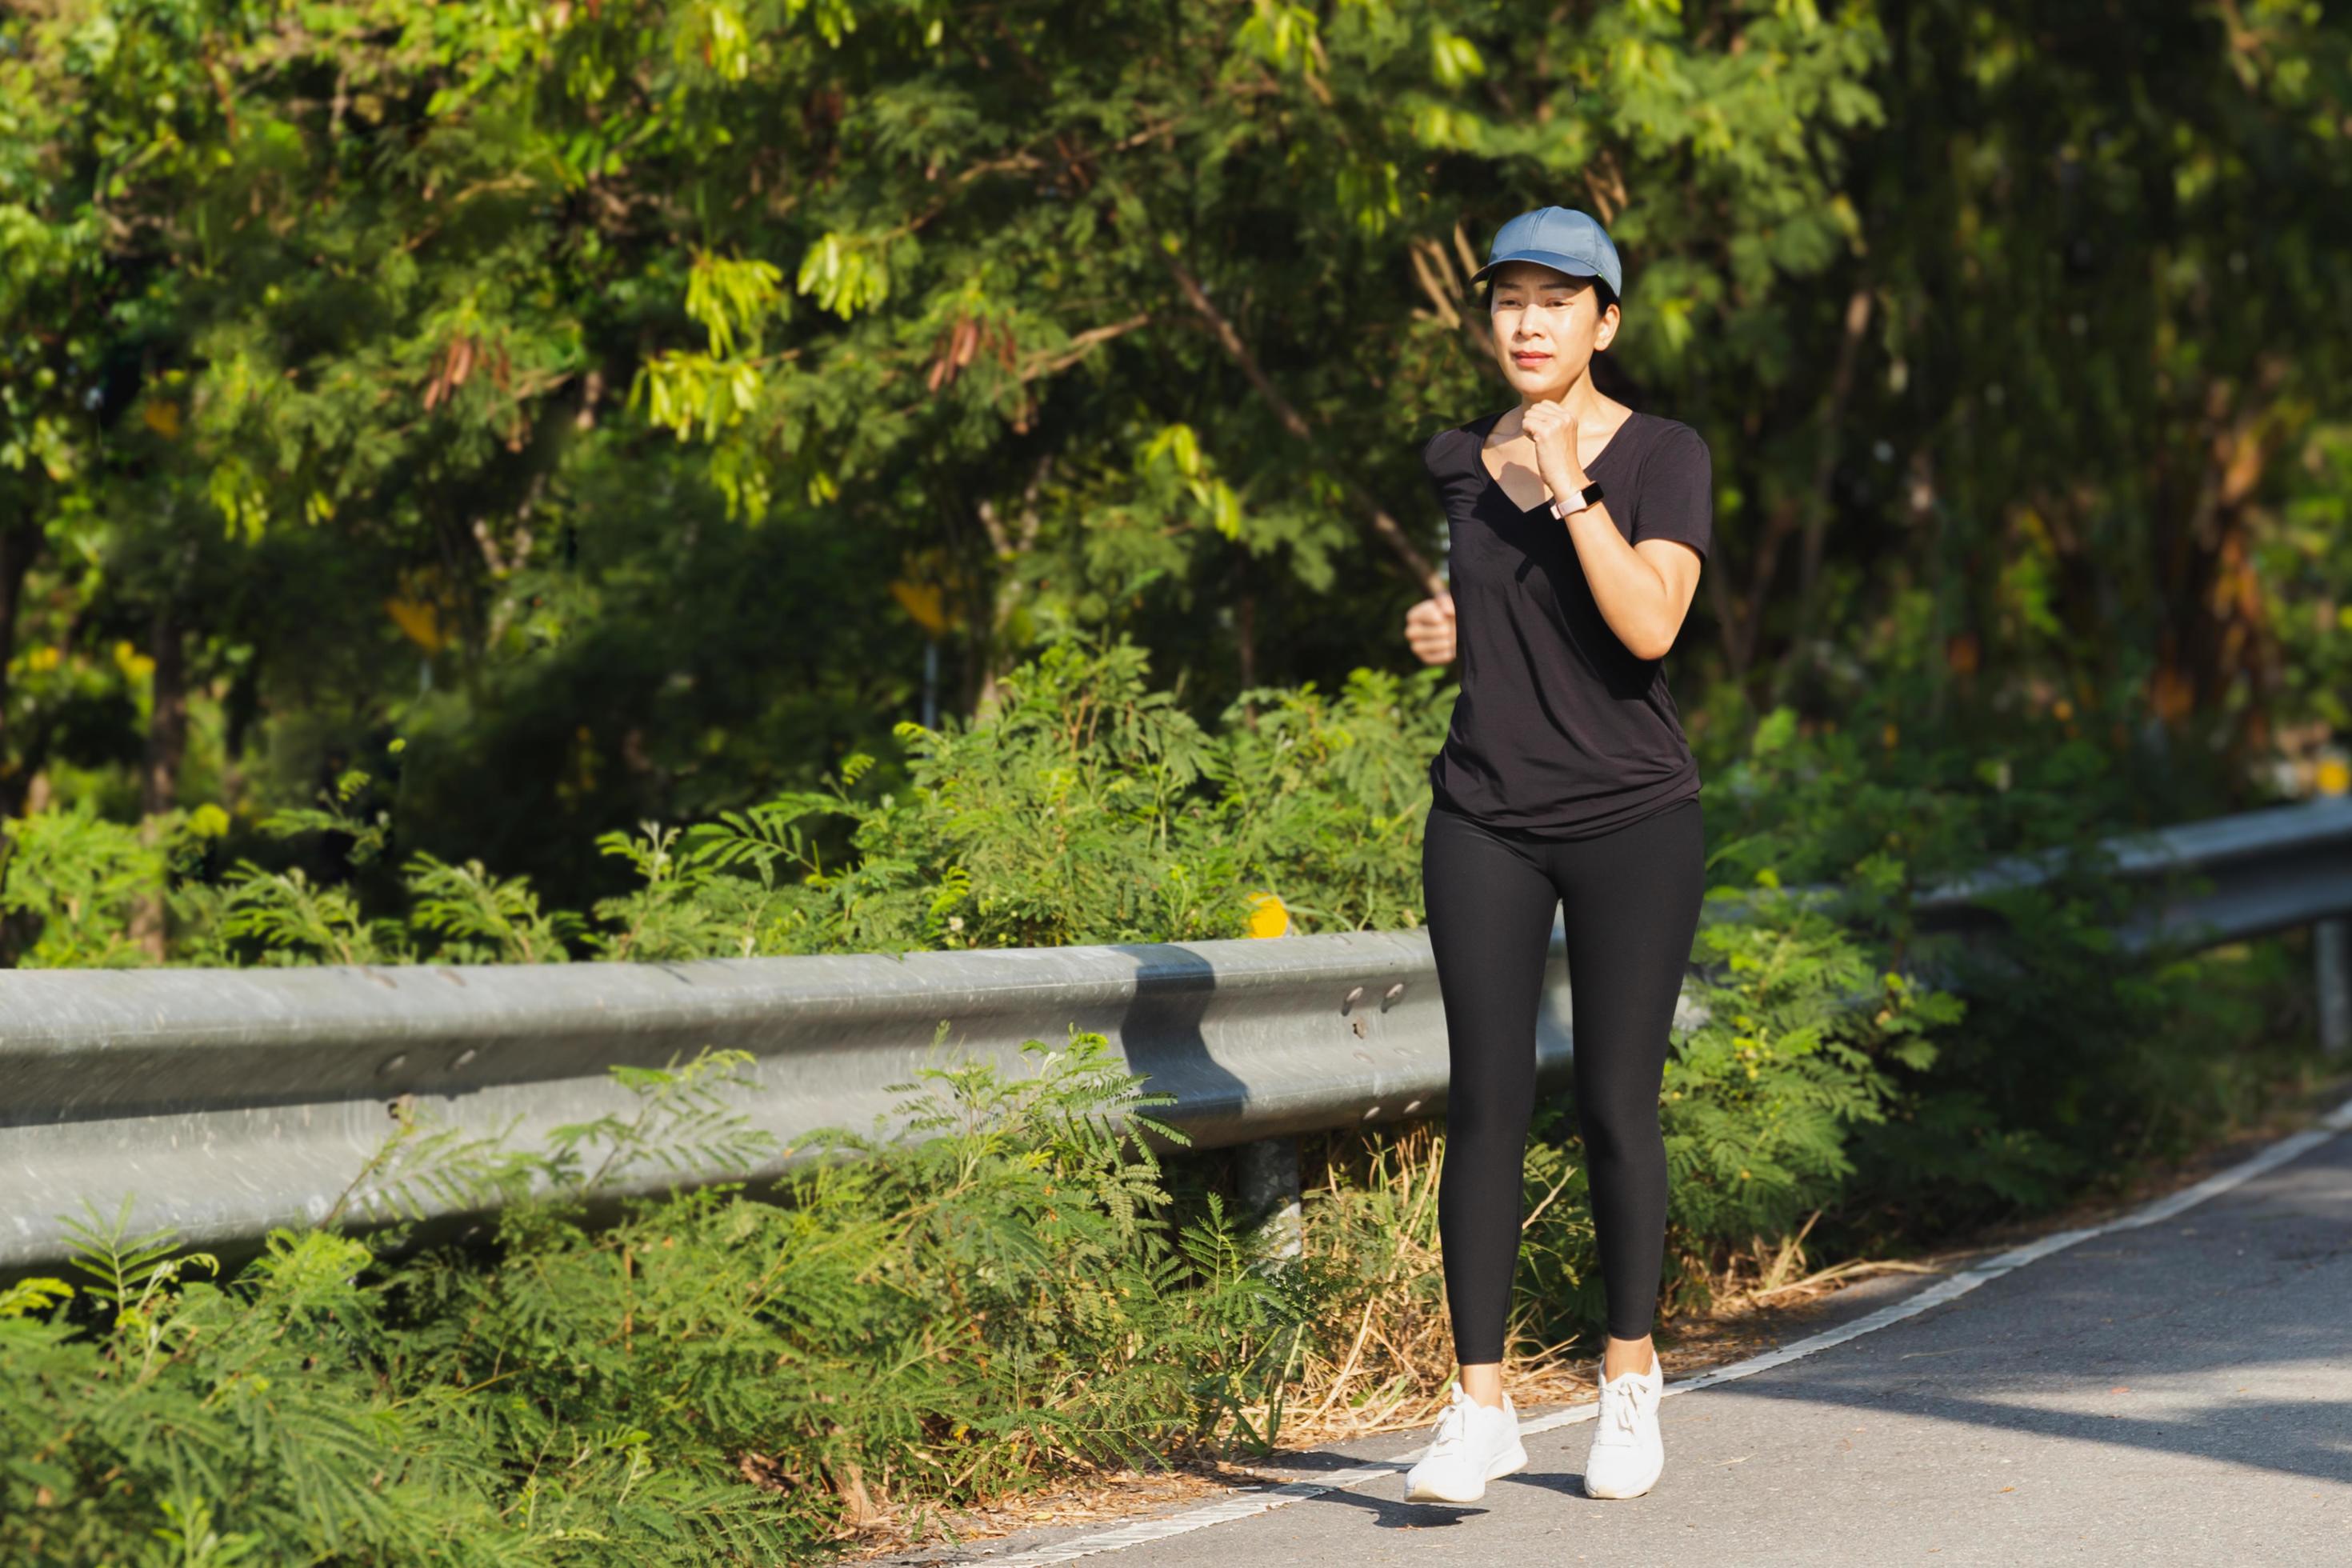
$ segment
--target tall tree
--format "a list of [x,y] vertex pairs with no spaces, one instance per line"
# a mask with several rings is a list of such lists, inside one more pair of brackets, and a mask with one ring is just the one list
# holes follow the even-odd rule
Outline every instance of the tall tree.
[[933,0],[58,1],[0,16],[0,797],[51,765],[121,770],[124,810],[226,771],[226,748],[274,736],[256,786],[288,795],[404,735],[404,829],[428,846],[547,871],[595,828],[731,804],[814,773],[917,711],[925,645],[943,647],[947,706],[982,707],[1018,653],[1055,626],[1118,623],[1144,634],[1192,701],[1397,658],[1400,612],[1428,587],[1444,543],[1415,458],[1423,437],[1503,402],[1465,279],[1500,221],[1547,201],[1588,206],[1611,225],[1630,263],[1619,366],[1635,401],[1696,424],[1717,451],[1718,542],[1678,681],[1741,702],[1791,696],[1830,719],[1863,700],[1956,717],[2007,700],[2134,703],[2256,746],[2284,657],[2253,574],[2277,553],[2283,462],[2344,393],[2345,214],[2346,23],[2284,0],[2118,18],[2112,6],[1923,0],[1600,0],[1567,6],[1490,0],[1052,0],[971,8]]

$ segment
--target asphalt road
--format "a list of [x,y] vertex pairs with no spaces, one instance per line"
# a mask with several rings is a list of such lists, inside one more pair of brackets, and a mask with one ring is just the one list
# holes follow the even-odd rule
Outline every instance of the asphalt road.
[[[2098,1236],[2018,1268],[1944,1305],[1768,1372],[1668,1399],[1662,1408],[1667,1469],[1650,1496],[1623,1502],[1586,1500],[1579,1481],[1590,1426],[1568,1426],[1527,1437],[1532,1465],[1469,1507],[1405,1504],[1400,1475],[1296,1500],[1278,1509],[1079,1561],[1116,1568],[1233,1568],[1236,1564],[1738,1563],[2352,1563],[2352,1134],[2344,1135],[2168,1220]],[[1006,1563],[1101,1535],[1101,1525],[926,1555],[932,1562]],[[1409,1456],[1412,1445],[1393,1436],[1334,1457],[1301,1457],[1302,1471]]]

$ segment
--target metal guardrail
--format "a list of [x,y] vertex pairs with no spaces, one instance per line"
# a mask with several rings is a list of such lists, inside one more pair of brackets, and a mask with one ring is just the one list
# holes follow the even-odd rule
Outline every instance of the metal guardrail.
[[[2352,797],[2331,795],[2292,805],[2192,823],[2105,841],[2115,876],[2139,889],[2137,909],[2116,931],[2126,951],[2139,951],[2159,937],[2197,944],[2229,941],[2318,922],[2352,911]],[[2051,875],[2050,857],[2004,857],[1962,878],[1923,892],[1913,907],[1922,931],[1963,932],[1994,923],[1986,901],[2004,889],[2036,885]],[[2175,878],[2205,879],[2210,887],[2180,889],[2169,885]]]
[[[1024,1070],[1023,1042],[1097,1030],[1176,1105],[1160,1113],[1203,1146],[1250,1144],[1244,1184],[1275,1196],[1296,1188],[1294,1133],[1433,1114],[1444,1106],[1446,1034],[1425,931],[1171,944],[607,964],[24,972],[0,977],[0,1270],[54,1263],[70,1250],[59,1217],[131,1201],[132,1226],[173,1228],[194,1245],[229,1245],[324,1214],[390,1131],[386,1103],[405,1094],[437,1119],[484,1133],[513,1123],[520,1142],[627,1107],[607,1068],[660,1065],[709,1046],[750,1051],[758,1087],[740,1109],[787,1145],[767,1167],[727,1173],[751,1181],[778,1173],[797,1156],[789,1141],[822,1125],[869,1126],[893,1110],[896,1084],[947,1052]],[[2352,799],[2334,798],[2174,828],[2115,843],[2116,874],[2147,886],[2125,941],[2137,947],[2159,932],[2220,942],[2316,922],[2324,1034],[2336,1048],[2352,1040],[2346,935],[2352,909]],[[1918,900],[1922,926],[1961,933],[1994,920],[1985,900],[2049,874],[2042,861],[2000,864]],[[1571,1052],[1570,975],[1556,926],[1538,1028],[1538,1077],[1559,1082]],[[2176,872],[2211,879],[2201,892],[2169,885]],[[1686,994],[1677,1022],[1696,1022]]]

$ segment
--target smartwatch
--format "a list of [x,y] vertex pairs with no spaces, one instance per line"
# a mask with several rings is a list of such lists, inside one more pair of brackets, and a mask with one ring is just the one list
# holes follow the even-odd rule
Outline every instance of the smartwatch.
[[1570,513],[1587,509],[1604,499],[1604,491],[1599,482],[1591,482],[1575,493],[1574,504],[1564,508],[1557,498],[1549,503],[1550,513],[1557,519],[1565,520]]

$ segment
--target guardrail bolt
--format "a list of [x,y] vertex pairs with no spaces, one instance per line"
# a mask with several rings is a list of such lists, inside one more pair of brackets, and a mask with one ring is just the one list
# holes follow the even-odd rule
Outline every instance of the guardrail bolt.
[[2341,1055],[2352,1050],[2352,917],[2338,916],[2315,921],[2313,930],[2320,1037],[2323,1050],[2331,1055]]
[[1239,1146],[1236,1171],[1239,1194],[1245,1213],[1263,1215],[1263,1226],[1275,1258],[1297,1258],[1303,1251],[1303,1226],[1299,1143],[1295,1137],[1284,1137],[1258,1141]]

